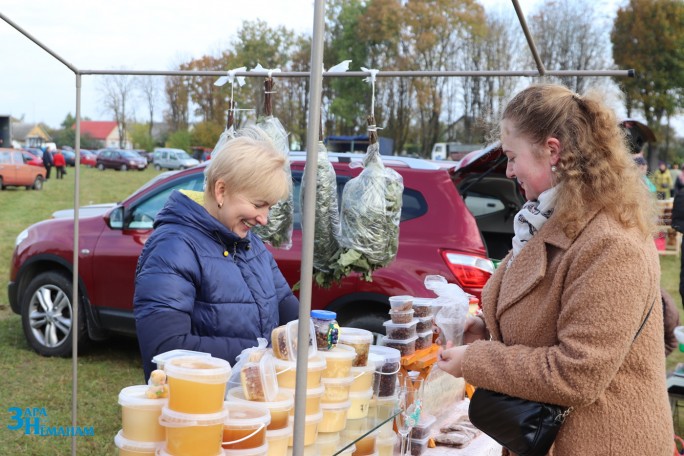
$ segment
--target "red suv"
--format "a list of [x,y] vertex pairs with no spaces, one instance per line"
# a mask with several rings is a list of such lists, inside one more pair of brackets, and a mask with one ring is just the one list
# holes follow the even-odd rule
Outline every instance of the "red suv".
[[[336,311],[340,325],[366,328],[381,334],[389,306],[388,297],[394,295],[430,296],[423,283],[426,274],[439,274],[477,296],[493,271],[492,252],[497,252],[497,259],[511,247],[513,200],[518,206],[523,202],[514,183],[501,175],[501,169],[482,173],[477,170],[502,154],[485,149],[467,166],[449,170],[424,160],[395,157],[383,157],[385,164],[394,168],[404,177],[404,187],[398,255],[394,263],[373,273],[373,282],[366,282],[355,276],[344,279],[339,285],[326,289],[313,287],[312,308]],[[81,320],[79,340],[102,339],[110,333],[136,334],[132,308],[136,263],[144,243],[151,233],[154,218],[174,189],[201,190],[203,185],[203,164],[186,170],[164,173],[149,182],[119,204],[83,208],[80,226],[79,276]],[[29,344],[42,355],[69,355],[71,348],[73,211],[60,211],[55,218],[34,224],[18,235],[13,256],[8,291],[12,310],[22,316],[23,328]],[[301,235],[299,197],[305,154],[293,152],[291,158],[294,182],[295,220],[292,249],[270,249],[289,284],[293,285],[300,280]],[[360,161],[362,154],[331,154],[340,196],[346,182],[361,171],[360,167],[350,166],[350,162]],[[496,195],[505,190],[513,190],[514,197]],[[491,238],[488,255],[482,236]],[[473,216],[467,206],[468,202],[479,215]],[[459,195],[459,188],[465,191],[465,199]]]

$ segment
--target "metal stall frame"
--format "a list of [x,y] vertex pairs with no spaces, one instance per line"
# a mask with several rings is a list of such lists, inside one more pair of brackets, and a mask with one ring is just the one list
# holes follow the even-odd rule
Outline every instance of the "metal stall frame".
[[[307,139],[307,162],[312,163],[316,160],[319,131],[319,120],[323,77],[368,77],[372,73],[363,71],[335,72],[323,72],[323,47],[325,0],[314,0],[314,8],[311,64],[312,72],[280,72],[271,74],[267,71],[257,72],[236,72],[235,76],[252,77],[308,77],[311,81],[310,88]],[[538,70],[504,71],[379,71],[375,77],[540,77],[545,76],[634,77],[634,70],[577,70],[547,71],[541,61],[518,0],[511,0]],[[303,208],[302,264],[300,282],[300,300],[298,337],[302,340],[307,339],[311,308],[314,218],[315,184],[317,176],[317,166],[308,166],[304,175],[306,203]],[[81,81],[83,75],[180,76],[224,76],[226,71],[198,71],[116,70],[78,69],[1,12],[0,18],[68,68],[75,74],[76,100],[75,147],[76,163],[80,163]],[[303,362],[297,367],[296,379],[293,448],[293,456],[303,456],[306,399],[305,390],[308,359],[307,355],[308,345],[298,344],[297,358]],[[72,328],[78,327],[79,312],[78,305],[78,275],[80,184],[80,166],[76,166],[74,189],[74,237],[72,285]],[[77,427],[78,391],[78,331],[72,331],[72,426]],[[77,439],[74,434],[71,441],[71,455],[76,456]]]

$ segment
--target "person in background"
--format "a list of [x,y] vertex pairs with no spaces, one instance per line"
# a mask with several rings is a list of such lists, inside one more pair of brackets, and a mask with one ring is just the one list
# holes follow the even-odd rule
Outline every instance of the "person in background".
[[642,181],[649,191],[649,192],[655,196],[657,195],[657,188],[655,184],[649,179],[648,174],[648,168],[646,160],[643,156],[638,155],[634,155],[634,161],[637,166],[642,177]]
[[254,127],[241,130],[237,137],[228,141],[207,167],[205,193],[181,190],[173,192],[154,221],[154,231],[145,244],[138,261],[135,280],[134,311],[138,338],[146,380],[154,367],[151,360],[155,355],[174,349],[185,349],[209,353],[233,364],[242,350],[257,345],[257,338],[269,339],[274,328],[297,318],[299,303],[268,250],[258,236],[252,234],[251,227],[267,224],[270,207],[288,196],[290,183],[284,167],[285,159],[260,129]]
[[46,172],[46,179],[47,181],[50,177],[51,171],[53,164],[53,160],[52,155],[48,148],[46,147],[42,148],[43,152],[42,156],[43,164],[44,168],[45,166]]
[[670,195],[671,193],[671,197],[674,197],[676,190],[676,183],[681,174],[681,170],[678,163],[673,163],[670,169],[669,170],[673,184],[672,185]]
[[652,178],[657,190],[657,198],[661,200],[670,198],[670,190],[673,186],[673,182],[669,171],[667,167],[666,163],[661,161],[658,168],[653,174]]
[[528,200],[514,219],[513,248],[485,285],[482,295],[482,316],[467,319],[464,340],[467,345],[447,348],[439,353],[439,368],[473,385],[520,398],[571,407],[551,450],[553,456],[622,454],[660,456],[672,455],[673,427],[665,382],[665,356],[652,356],[663,351],[663,309],[661,305],[659,258],[652,237],[656,216],[653,202],[629,153],[613,111],[606,106],[599,90],[581,96],[560,85],[541,84],[530,86],[514,96],[503,112],[499,133],[504,153],[508,158],[507,177],[517,179]]
[[53,162],[56,169],[56,179],[62,179],[65,173],[66,161],[64,156],[61,151],[62,150],[57,149],[53,157]]

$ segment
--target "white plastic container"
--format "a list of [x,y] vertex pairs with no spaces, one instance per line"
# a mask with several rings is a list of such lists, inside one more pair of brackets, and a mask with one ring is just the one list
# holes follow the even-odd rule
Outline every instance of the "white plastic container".
[[268,444],[264,444],[263,446],[255,448],[243,449],[236,449],[228,450],[224,449],[223,454],[225,456],[268,456],[268,448],[269,448]]
[[376,372],[374,382],[374,392],[379,397],[390,397],[395,395],[398,373],[400,369],[401,353],[396,349],[389,347],[373,345],[370,349],[371,355],[375,354],[382,359],[376,366]]
[[208,456],[219,454],[222,450],[221,446],[223,431],[223,423],[228,414],[227,410],[223,409],[219,412],[210,414],[191,414],[174,411],[164,406],[159,421],[166,429],[166,443],[165,450],[171,455],[185,455]]
[[352,384],[355,378],[351,377],[337,378],[324,378],[321,380],[324,388],[324,392],[320,402],[324,403],[338,403],[347,401],[349,398],[351,384]]
[[341,434],[338,432],[331,432],[329,433],[319,433],[318,437],[316,441],[317,453],[318,456],[330,456],[334,455],[341,446]]
[[432,428],[436,420],[436,416],[426,413],[421,413],[419,421],[413,428],[411,433],[411,437],[417,440],[420,440],[426,437],[430,437],[432,432]]
[[347,416],[348,419],[356,419],[368,417],[370,403],[373,393],[372,387],[363,392],[357,392],[349,393],[349,397],[350,405]]
[[352,367],[366,366],[368,361],[369,349],[373,341],[373,335],[370,331],[362,329],[350,327],[341,327],[340,330],[338,339],[339,343],[352,347],[356,351],[356,356],[352,362]]
[[206,414],[217,413],[222,410],[227,384],[231,371],[231,365],[223,359],[210,357],[183,356],[170,359],[165,364],[165,368],[169,390],[169,400],[168,405],[169,409],[179,412],[191,414]]
[[398,296],[389,296],[389,302],[392,310],[397,311],[404,311],[412,309],[413,303],[413,296],[405,295],[400,295]]
[[164,441],[152,442],[144,442],[128,439],[123,436],[122,431],[119,431],[114,439],[115,445],[119,451],[119,456],[154,456],[158,448],[162,447],[164,445]]
[[[270,424],[268,425],[267,430],[280,430],[288,427],[290,416],[293,412],[294,402],[293,394],[289,391],[281,389],[278,393],[275,401],[265,402],[259,402],[258,404],[262,405],[269,409],[271,418]],[[227,396],[227,402],[249,403],[253,403],[245,398],[241,387],[238,387],[229,389]]]
[[[297,361],[287,361],[276,358],[273,358],[277,376],[277,380],[279,387],[294,390],[296,385],[296,377]],[[307,388],[314,388],[320,386],[321,377],[327,365],[326,360],[320,352],[307,360]]]
[[434,334],[432,330],[428,330],[428,331],[417,334],[417,338],[415,342],[415,349],[418,350],[426,349],[431,347],[433,343],[433,338]]
[[356,356],[356,351],[352,347],[340,343],[332,350],[318,352],[325,358],[326,366],[322,373],[322,378],[341,378],[349,376],[353,361]]
[[152,358],[152,362],[157,364],[157,369],[164,369],[165,362],[171,359],[184,356],[205,357],[211,357],[211,353],[200,352],[188,350],[180,349],[175,349],[157,355]]
[[273,430],[267,430],[266,437],[268,444],[268,456],[284,456],[287,452],[289,439],[293,436],[293,427],[291,424],[284,428]]
[[[308,388],[306,391],[306,415],[311,415],[316,414],[320,412],[320,407],[325,390],[324,385],[321,385],[315,388]],[[280,392],[281,391],[294,397],[295,391],[289,389],[281,388]],[[293,416],[294,414],[294,407],[290,410],[290,415]]]
[[245,398],[252,401],[267,402],[273,401],[276,397],[278,392],[278,386],[276,373],[274,365],[274,358],[270,352],[265,352],[258,362],[247,362],[242,365],[240,373],[240,378]]
[[411,438],[411,456],[419,456],[425,453],[427,449],[428,442],[430,438],[429,436],[422,439],[417,439]]
[[388,320],[383,323],[386,333],[386,337],[389,339],[402,340],[406,340],[411,338],[416,335],[416,328],[419,321],[416,317],[411,322],[398,324]]
[[168,405],[168,398],[157,398],[151,399],[146,396],[147,385],[136,385],[123,388],[120,392],[118,398],[118,402],[121,406],[122,418],[122,430],[121,434],[123,438],[135,441],[148,442],[156,442],[165,440],[165,430],[159,423],[159,419],[163,407]]
[[362,392],[370,389],[372,390],[375,371],[375,361],[368,363],[368,365],[359,367],[351,367],[350,374],[353,379],[353,381],[350,387],[350,393],[355,392]]
[[336,433],[344,430],[346,425],[348,412],[351,405],[350,400],[345,402],[337,403],[325,403],[321,404],[321,408],[323,416],[319,428],[319,433]]
[[382,340],[384,346],[396,349],[400,352],[401,356],[406,356],[411,355],[415,353],[415,343],[418,337],[417,335],[416,335],[408,339],[402,340],[398,340],[385,337]]
[[225,408],[228,412],[228,416],[224,420],[222,448],[232,450],[252,449],[260,447],[266,444],[266,430],[271,420],[269,409],[257,402],[250,403],[240,402],[225,402]]
[[434,300],[434,298],[422,298],[414,297],[413,304],[413,308],[415,312],[414,316],[418,318],[427,317],[432,315],[432,311],[431,307]]
[[[306,415],[305,420],[304,440],[303,445],[308,446],[314,444],[318,435],[318,427],[321,422],[323,417],[323,412],[318,413],[313,415]],[[293,437],[289,437],[288,446],[293,446]]]
[[379,456],[393,456],[394,452],[394,448],[399,440],[398,435],[393,432],[387,435],[378,435],[376,442],[376,451]]
[[[298,323],[299,324],[298,320],[293,320],[284,325],[274,328],[271,334],[271,339],[273,350],[273,355],[281,360],[296,361],[297,357]],[[314,325],[310,319],[309,342],[309,347],[308,354],[309,358],[316,355],[317,349]]]

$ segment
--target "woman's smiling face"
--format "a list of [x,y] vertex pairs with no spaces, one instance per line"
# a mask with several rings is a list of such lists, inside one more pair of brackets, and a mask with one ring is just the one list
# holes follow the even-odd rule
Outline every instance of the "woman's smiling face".
[[222,208],[219,209],[217,219],[225,226],[234,233],[241,238],[246,237],[250,229],[257,225],[265,225],[268,221],[268,215],[272,204],[257,197],[248,196],[243,194],[237,194],[233,195],[226,193],[223,200]]
[[543,192],[553,186],[553,173],[550,167],[558,162],[558,157],[552,150],[544,146],[540,147],[541,151],[535,151],[536,147],[526,138],[518,133],[513,123],[507,119],[502,120],[501,136],[502,148],[508,159],[506,171],[507,178],[516,178],[525,193],[527,200],[535,200]]

